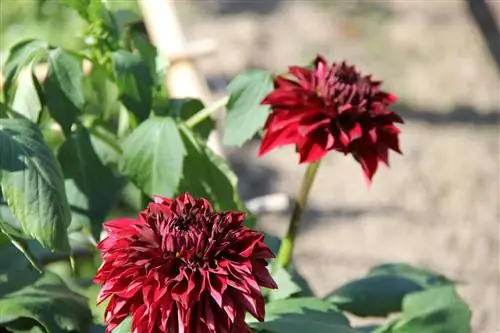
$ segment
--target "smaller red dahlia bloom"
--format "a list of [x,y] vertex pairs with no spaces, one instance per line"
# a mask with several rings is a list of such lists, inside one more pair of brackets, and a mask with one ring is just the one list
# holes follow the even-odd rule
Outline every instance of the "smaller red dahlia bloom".
[[294,143],[300,155],[300,163],[310,163],[321,159],[328,151],[333,150],[346,154],[351,153],[361,165],[368,182],[370,182],[377,169],[379,161],[388,164],[388,149],[401,153],[399,145],[399,130],[393,123],[403,123],[402,119],[388,107],[396,100],[395,96],[379,89],[381,81],[373,81],[370,76],[362,76],[355,68],[344,63],[333,63],[330,67],[322,56],[317,56],[312,69],[295,66],[289,66],[289,76],[278,76],[275,80],[275,89],[261,103],[270,105],[272,109],[265,126],[263,140],[260,148],[259,155],[265,154],[274,148]]
[[98,304],[109,297],[109,302],[105,311],[106,333],[112,332],[127,316],[132,315],[132,333],[240,333],[251,332],[244,320],[247,311],[260,321],[264,319],[264,300],[259,287],[277,288],[266,267],[268,259],[275,256],[263,242],[265,236],[242,225],[246,213],[233,211],[223,212],[214,212],[210,203],[204,199],[194,199],[189,193],[172,200],[158,196],[136,219],[119,219],[103,224],[108,236],[98,245],[103,257],[103,263],[93,280],[102,286],[98,300]]

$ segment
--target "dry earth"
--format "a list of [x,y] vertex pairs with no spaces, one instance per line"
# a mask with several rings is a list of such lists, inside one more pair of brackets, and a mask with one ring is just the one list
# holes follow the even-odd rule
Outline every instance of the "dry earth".
[[[252,66],[266,67],[277,71],[289,64],[304,64],[320,51],[332,59],[347,59],[385,81],[385,87],[397,93],[401,99],[396,108],[407,121],[402,134],[403,156],[392,155],[392,168],[380,170],[371,189],[366,188],[359,166],[352,160],[331,153],[322,166],[311,195],[311,206],[305,218],[296,253],[299,270],[308,278],[315,292],[321,296],[347,280],[360,276],[377,263],[403,261],[432,268],[468,283],[460,287],[461,294],[472,305],[474,333],[493,333],[500,330],[499,226],[500,184],[498,111],[500,90],[498,72],[463,1],[277,1],[231,1],[194,0],[177,2],[190,39],[214,38],[220,47],[217,54],[201,61],[200,66],[216,90],[239,71]],[[297,166],[297,156],[288,148],[261,159],[256,159],[257,143],[253,142],[242,148],[230,151],[230,158],[240,177],[240,191],[245,198],[281,191],[293,196],[304,168]],[[286,228],[286,216],[263,216],[260,227],[281,236]],[[498,19],[500,3],[490,2]]]

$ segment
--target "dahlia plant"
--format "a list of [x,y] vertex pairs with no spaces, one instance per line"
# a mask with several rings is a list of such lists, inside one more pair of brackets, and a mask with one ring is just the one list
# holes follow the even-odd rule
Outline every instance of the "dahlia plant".
[[[61,0],[88,22],[83,50],[67,50],[40,40],[19,41],[10,51],[2,70],[4,78],[0,108],[0,332],[165,333],[285,333],[302,332],[329,333],[470,333],[470,310],[457,294],[455,281],[433,271],[401,263],[386,263],[370,269],[364,277],[344,283],[324,297],[316,296],[293,264],[293,251],[307,205],[309,193],[323,157],[352,156],[360,167],[360,174],[370,185],[381,162],[389,165],[389,151],[400,153],[399,134],[403,120],[391,108],[397,97],[383,89],[382,82],[360,72],[352,65],[341,61],[331,62],[319,54],[309,66],[294,65],[279,75],[260,68],[242,72],[228,85],[228,97],[207,106],[197,99],[171,99],[162,83],[169,68],[161,59],[145,33],[141,19],[135,12],[112,11],[97,0]],[[295,146],[299,163],[307,165],[287,231],[282,240],[258,231],[258,217],[249,212],[236,189],[237,179],[227,162],[208,148],[206,139],[215,126],[210,116],[224,105],[227,110],[223,141],[228,146],[240,146],[250,139],[261,139],[259,155],[270,154],[281,146]],[[352,316],[366,317],[364,326],[353,326]],[[386,318],[385,322],[370,325],[372,317]],[[47,68],[46,75],[35,75],[39,65]]]

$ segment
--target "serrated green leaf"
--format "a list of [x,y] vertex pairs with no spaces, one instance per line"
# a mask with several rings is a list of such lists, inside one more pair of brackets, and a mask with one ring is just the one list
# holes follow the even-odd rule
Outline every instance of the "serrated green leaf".
[[119,50],[111,54],[112,63],[116,81],[119,91],[120,99],[127,109],[133,113],[139,121],[143,121],[149,116],[152,106],[152,98],[154,82],[152,78],[146,62],[139,55],[123,50]]
[[170,197],[177,191],[179,183],[181,179],[186,150],[180,136],[177,125],[173,119],[168,117],[153,117],[143,122],[128,136],[123,144],[123,154],[120,164],[120,170],[131,179],[133,183],[145,193],[151,196],[155,194]]
[[91,324],[91,315],[85,298],[73,292],[54,273],[46,272],[42,275],[35,273],[27,271],[13,271],[8,273],[4,282],[0,282],[0,326],[8,326],[21,318],[30,321],[31,325],[25,321],[24,326],[41,326],[46,333],[81,332],[88,332]]
[[9,103],[13,93],[14,84],[22,69],[35,59],[43,54],[48,50],[49,46],[47,42],[39,40],[34,40],[30,39],[30,40],[21,41],[12,47],[9,51],[9,55],[5,63],[3,72],[5,79],[4,87],[3,88],[6,102]]
[[449,286],[443,286],[429,289],[418,293],[411,294],[404,298],[402,317],[395,322],[390,329],[390,333],[470,333],[471,329],[470,324],[471,312],[467,305],[458,295],[453,287]]
[[228,86],[230,97],[227,107],[227,111],[224,136],[223,141],[225,145],[231,145],[240,146],[249,139],[253,137],[258,130],[264,125],[269,113],[269,107],[260,104],[263,99],[273,88],[273,74],[264,70],[253,69],[242,73],[235,77]]
[[305,332],[324,333],[356,333],[356,331],[349,326],[349,322],[345,316],[333,306],[327,302],[313,298],[291,298],[291,299],[272,301],[266,305],[266,315],[265,322],[250,322],[252,328],[269,331],[276,333],[301,333]]
[[70,220],[70,212],[66,197],[61,170],[50,148],[46,145],[38,128],[27,119],[0,119],[0,184],[5,198],[14,216],[21,224],[23,232],[29,237],[37,240],[45,247],[65,251],[69,250],[67,230]]
[[[179,185],[178,193],[188,192],[195,196],[207,198],[213,205],[215,210],[234,210],[247,211],[237,192],[237,177],[223,159],[210,150],[201,138],[183,124],[179,124],[179,128],[187,153],[184,163],[184,168],[182,174],[182,179]],[[256,219],[252,214],[248,213],[245,225],[251,228],[255,225]]]
[[49,67],[48,75],[43,85],[44,92],[44,96],[50,115],[62,126],[64,133],[69,133],[71,127],[75,122],[78,116],[83,109],[84,105],[83,86],[82,82],[83,76],[82,63],[74,56],[70,53],[60,48],[50,51],[48,59]]
[[43,106],[40,96],[41,88],[33,72],[33,63],[28,66],[28,70],[24,73],[20,75],[12,106],[13,110],[24,116],[34,122],[38,122],[39,116]]
[[125,184],[125,178],[115,174],[108,166],[104,165],[95,151],[89,134],[83,126],[78,126],[77,128],[58,150],[58,159],[63,171],[65,179],[66,190],[69,203],[73,213],[73,219],[70,230],[78,229],[82,227],[89,232],[92,232],[93,236],[98,239],[101,231],[101,224],[112,206],[118,201],[121,191]]

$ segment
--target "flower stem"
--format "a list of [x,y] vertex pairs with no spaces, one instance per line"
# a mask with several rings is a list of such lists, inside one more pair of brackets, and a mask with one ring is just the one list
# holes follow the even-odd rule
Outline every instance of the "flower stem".
[[225,97],[218,100],[217,101],[201,110],[188,119],[186,120],[186,124],[189,128],[193,128],[194,127],[204,120],[216,111],[227,104],[229,100],[229,97]]
[[302,216],[307,204],[310,190],[314,181],[318,169],[320,164],[320,160],[308,165],[307,169],[304,175],[299,192],[299,194],[293,210],[291,218],[285,238],[283,239],[277,256],[277,260],[282,267],[288,268],[291,262],[292,258],[295,239],[299,230]]

